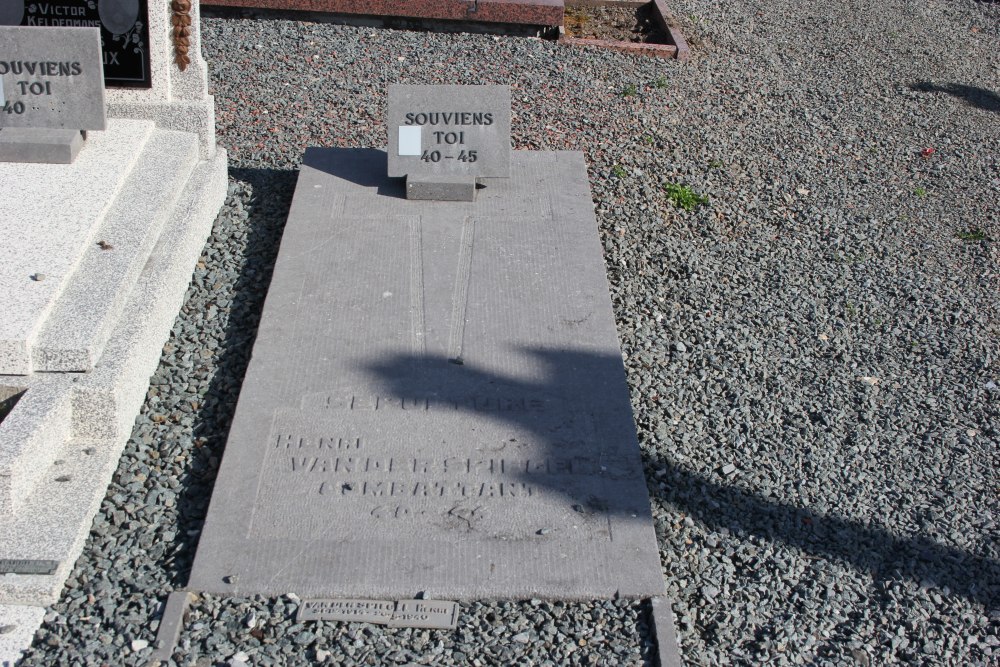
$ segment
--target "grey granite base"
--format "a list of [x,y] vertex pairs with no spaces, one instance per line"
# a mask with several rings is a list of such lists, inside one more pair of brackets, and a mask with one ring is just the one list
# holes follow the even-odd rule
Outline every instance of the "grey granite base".
[[414,200],[461,201],[474,201],[476,192],[476,182],[474,178],[457,176],[456,177],[438,176],[432,178],[408,176],[406,180],[406,195],[408,199]]
[[0,162],[66,164],[72,164],[84,145],[84,138],[79,130],[20,128],[2,128],[0,132]]
[[191,576],[191,588],[216,592],[389,599],[424,597],[436,599],[527,598],[581,599],[660,596],[665,588],[582,153],[514,153],[510,179],[488,179],[474,203],[407,201],[401,182],[386,178],[386,154],[379,150],[309,149],[306,153],[261,322]]

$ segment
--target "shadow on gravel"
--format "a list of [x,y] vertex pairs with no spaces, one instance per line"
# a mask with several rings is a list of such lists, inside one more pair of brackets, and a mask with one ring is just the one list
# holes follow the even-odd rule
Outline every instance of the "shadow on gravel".
[[[666,468],[667,491],[653,492],[653,498],[705,523],[710,529],[750,533],[768,541],[779,542],[820,557],[836,559],[872,574],[877,579],[908,578],[922,585],[950,588],[955,594],[994,607],[1000,594],[1000,562],[941,544],[920,534],[898,537],[876,523],[868,524],[813,512],[809,509],[766,499],[680,468],[642,452],[647,471]],[[613,406],[613,411],[592,396],[602,393],[603,381],[620,373],[620,358],[573,350],[531,350],[545,372],[545,380],[537,383],[516,381],[471,367],[450,365],[447,360],[405,355],[381,361],[369,367],[388,393],[404,401],[417,397],[463,395],[543,397],[555,405],[586,407],[595,421],[624,415],[630,420],[630,406]],[[506,472],[511,479],[544,487],[565,497],[567,502],[618,515],[632,514],[640,480],[626,474],[609,483],[605,478],[570,475],[531,475],[520,470]],[[508,410],[483,413],[483,419],[500,420],[533,437],[551,459],[587,459],[598,453],[599,447],[580,445],[580,440],[559,435],[559,423],[540,419],[529,412]],[[738,526],[731,520],[734,513],[742,517]],[[606,409],[593,410],[594,404]]]
[[1000,95],[983,88],[958,84],[939,85],[924,81],[910,85],[910,89],[917,92],[933,93],[942,92],[959,98],[972,106],[995,113],[1000,113]]
[[[230,195],[226,213],[238,219],[213,229],[212,236],[223,236],[224,240],[213,245],[231,249],[236,242],[243,246],[242,255],[236,259],[237,278],[234,283],[219,285],[218,299],[231,298],[228,321],[218,345],[214,369],[202,408],[198,412],[192,429],[198,452],[191,457],[192,464],[180,487],[184,491],[177,498],[180,522],[173,586],[178,588],[187,585],[200,531],[204,521],[243,380],[250,358],[261,314],[298,174],[297,170],[230,168]],[[211,257],[210,268],[223,264],[227,258]],[[233,197],[238,201],[234,210],[228,207]]]
[[[676,467],[662,459],[656,466],[667,469],[668,490],[653,494],[658,500],[687,514],[714,530],[727,529],[734,533],[748,533],[769,541],[777,541],[817,556],[839,560],[869,573],[877,580],[905,577],[923,585],[950,589],[953,593],[995,609],[1000,595],[1000,562],[941,544],[920,534],[900,537],[875,524],[865,524],[835,516],[818,514],[807,509],[759,497],[736,487],[720,484],[705,477]],[[734,510],[743,518],[736,526],[733,521]]]

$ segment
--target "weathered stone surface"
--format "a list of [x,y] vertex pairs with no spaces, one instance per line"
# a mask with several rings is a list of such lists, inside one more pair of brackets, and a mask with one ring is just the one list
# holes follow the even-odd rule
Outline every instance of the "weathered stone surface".
[[[13,575],[0,577],[0,604],[50,605],[54,603],[85,542],[145,394],[145,390],[189,284],[192,271],[226,192],[227,168],[225,151],[219,151],[213,160],[200,162],[191,172],[156,243],[131,291],[100,359],[90,373],[66,375],[51,373],[0,377],[0,386],[25,386],[27,390],[0,426],[0,463],[11,447],[25,455],[18,460],[38,462],[38,477],[13,514],[0,513],[0,559],[58,560],[56,572],[50,575]],[[53,440],[44,448],[25,451],[20,441],[7,431],[8,422],[18,423],[18,412],[31,405],[33,391],[58,380],[64,381],[64,393],[51,397],[53,401],[69,397],[71,405],[71,433],[59,448]],[[48,428],[46,421],[35,420],[37,429]],[[36,474],[26,467],[25,474]]]
[[0,110],[0,128],[50,128],[76,130],[104,130],[106,123],[103,72],[101,62],[101,50],[99,32],[92,28],[46,28],[0,27]]
[[45,608],[40,606],[29,606],[0,604],[0,627],[6,628],[8,632],[0,633],[0,665],[4,666],[17,664],[21,657],[24,650],[31,645],[33,636],[41,624],[45,613]]
[[451,601],[429,600],[405,600],[395,601],[356,599],[317,599],[303,601],[299,608],[296,621],[301,622],[322,620],[348,622],[363,622],[387,625],[391,627],[405,627],[450,629],[456,627],[459,611],[458,603]]
[[429,184],[433,178],[450,177],[507,177],[510,172],[510,92],[508,86],[492,85],[390,85],[388,93],[388,175],[395,177],[403,176],[418,177]]
[[663,593],[660,565],[583,158],[580,153],[514,153],[510,179],[487,179],[475,203],[414,202],[403,199],[400,184],[385,177],[385,154],[371,149],[307,150],[261,323],[191,577],[193,588],[221,592],[296,593],[304,597],[433,598],[441,599],[644,596]]
[[[4,185],[4,196],[0,196],[0,231],[6,241],[0,245],[0,293],[7,295],[4,317],[0,319],[0,373],[27,374],[33,370],[31,358],[36,338],[57,299],[69,284],[75,269],[89,248],[100,239],[93,238],[145,148],[146,143],[154,130],[152,122],[112,121],[107,131],[91,134],[86,147],[72,165],[0,163],[0,180]],[[41,282],[32,278],[40,273],[46,277]]]
[[163,663],[167,663],[173,654],[184,622],[184,618],[193,596],[188,591],[173,591],[168,596],[161,617],[159,626],[157,630],[156,645],[150,657],[150,664],[155,664],[157,660]]
[[385,624],[391,619],[397,605],[394,601],[357,599],[319,599],[317,600],[304,600],[300,606],[297,615],[297,622],[324,620],[354,622],[364,622]]

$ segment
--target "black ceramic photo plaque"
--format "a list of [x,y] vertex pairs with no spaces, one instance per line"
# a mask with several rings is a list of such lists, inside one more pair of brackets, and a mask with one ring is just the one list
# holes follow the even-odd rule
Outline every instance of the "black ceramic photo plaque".
[[80,27],[99,27],[101,35],[105,87],[150,88],[152,84],[149,57],[148,0],[53,0],[49,2],[36,0],[1,0],[0,5],[0,25]]

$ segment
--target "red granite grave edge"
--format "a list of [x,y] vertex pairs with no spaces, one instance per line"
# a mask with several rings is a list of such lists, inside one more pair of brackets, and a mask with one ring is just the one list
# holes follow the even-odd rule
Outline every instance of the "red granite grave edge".
[[461,21],[469,22],[534,25],[552,27],[562,25],[564,10],[563,0],[203,0],[202,5],[246,9],[307,11],[333,14]]
[[676,49],[676,59],[683,61],[689,60],[691,56],[689,47],[685,39],[678,28],[677,24],[667,6],[665,0],[652,0],[653,4],[653,15],[664,31],[669,39]]
[[[571,46],[586,46],[602,48],[640,55],[669,58],[685,61],[690,59],[690,49],[666,6],[665,0],[652,0],[651,7],[653,16],[671,43],[667,44],[658,44],[627,42],[597,39],[568,37],[561,33],[559,43]],[[588,6],[605,4],[613,6],[619,4],[615,2],[602,2],[598,1],[579,3]],[[630,6],[637,6],[632,3],[621,3]]]

